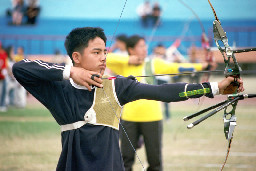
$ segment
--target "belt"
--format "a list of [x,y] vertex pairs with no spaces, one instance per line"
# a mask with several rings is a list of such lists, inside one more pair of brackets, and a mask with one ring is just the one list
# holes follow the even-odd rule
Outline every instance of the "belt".
[[81,127],[87,123],[89,122],[83,121],[78,121],[70,124],[62,125],[61,126],[61,132],[67,131],[70,130],[77,129]]

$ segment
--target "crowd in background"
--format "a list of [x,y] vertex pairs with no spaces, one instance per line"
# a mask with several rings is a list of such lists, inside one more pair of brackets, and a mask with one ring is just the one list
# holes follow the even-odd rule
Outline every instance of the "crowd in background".
[[0,112],[6,112],[8,109],[8,107],[15,107],[22,108],[26,106],[26,90],[17,82],[12,73],[12,67],[14,63],[19,61],[25,59],[24,51],[23,47],[19,47],[17,48],[17,52],[15,55],[15,50],[13,46],[4,47],[0,41]]
[[162,12],[160,5],[156,0],[153,4],[152,6],[149,0],[145,0],[144,3],[143,3],[137,7],[137,13],[139,16],[141,20],[142,25],[143,27],[154,26],[158,26],[160,23],[161,12]]
[[37,19],[40,12],[39,1],[37,0],[26,0],[28,1],[20,0],[11,0],[12,2],[12,9],[7,9],[6,13],[9,18],[10,16],[11,20],[9,23],[11,25],[15,25],[17,26],[25,24],[31,25],[35,25],[37,23]]

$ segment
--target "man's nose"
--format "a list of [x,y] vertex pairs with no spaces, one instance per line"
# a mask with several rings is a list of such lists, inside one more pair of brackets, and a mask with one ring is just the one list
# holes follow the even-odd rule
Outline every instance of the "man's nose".
[[105,61],[106,59],[106,54],[102,54],[104,55],[101,55],[100,59],[101,61]]

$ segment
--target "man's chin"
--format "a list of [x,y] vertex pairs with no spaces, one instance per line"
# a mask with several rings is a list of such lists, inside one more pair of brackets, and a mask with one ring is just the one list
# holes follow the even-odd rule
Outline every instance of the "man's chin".
[[104,75],[105,69],[102,69],[98,71],[101,75]]

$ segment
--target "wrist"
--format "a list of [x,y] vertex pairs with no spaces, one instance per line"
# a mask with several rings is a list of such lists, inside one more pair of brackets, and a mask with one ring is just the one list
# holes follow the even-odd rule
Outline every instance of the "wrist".
[[63,79],[64,79],[68,80],[71,76],[71,69],[74,68],[70,65],[66,65],[64,70],[63,73]]
[[219,88],[220,86],[218,82],[210,82],[210,84],[213,96],[214,95],[219,95],[220,93],[220,89]]

